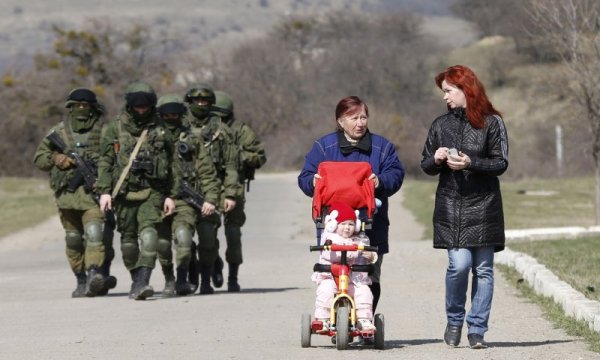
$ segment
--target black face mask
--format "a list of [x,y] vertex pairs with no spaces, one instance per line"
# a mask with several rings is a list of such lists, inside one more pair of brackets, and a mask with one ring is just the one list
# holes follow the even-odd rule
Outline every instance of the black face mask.
[[147,111],[142,114],[139,113],[133,109],[129,109],[130,114],[131,114],[134,121],[137,125],[141,125],[146,123],[152,118],[153,108],[149,108]]
[[211,107],[209,106],[211,105],[201,105],[194,104],[190,105],[190,110],[191,112],[196,118],[201,119],[207,117],[210,112]]

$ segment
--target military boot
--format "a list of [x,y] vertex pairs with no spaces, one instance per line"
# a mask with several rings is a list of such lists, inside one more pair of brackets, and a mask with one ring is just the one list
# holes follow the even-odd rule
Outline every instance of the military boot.
[[171,297],[175,296],[175,277],[173,273],[173,269],[172,265],[170,266],[162,266],[162,271],[164,275],[165,279],[165,286],[161,294],[163,298]]
[[116,287],[117,283],[117,278],[114,276],[110,275],[110,270],[111,262],[106,260],[100,268],[100,273],[103,275],[104,279],[104,285],[102,290],[97,293],[98,296],[103,296],[107,294],[110,289],[114,289]]
[[85,297],[87,277],[84,271],[81,273],[75,274],[77,281],[77,285],[76,289],[72,292],[72,297],[75,298],[81,297]]
[[137,288],[134,291],[133,298],[136,300],[144,300],[149,297],[150,297],[154,294],[154,290],[149,284],[150,279],[152,271],[152,268],[146,267],[140,267],[137,274],[138,284]]
[[132,282],[129,294],[129,299],[133,299],[135,298],[135,294],[137,293],[140,286],[139,277],[139,272],[140,268],[136,268],[130,271]]
[[241,290],[237,277],[238,277],[239,264],[229,264],[229,268],[228,281],[227,285],[228,287],[228,292],[240,292]]
[[192,243],[192,249],[188,273],[188,278],[192,294],[198,289],[199,285],[199,281],[200,267],[197,253],[195,243]]
[[92,265],[88,270],[86,285],[85,290],[85,295],[88,297],[94,297],[103,289],[104,285],[104,276],[100,273],[99,269],[96,265]]
[[200,289],[199,293],[202,295],[207,294],[213,294],[214,290],[211,285],[211,279],[212,265],[201,265],[200,270],[200,275],[201,279],[200,284]]
[[188,268],[185,266],[178,266],[177,269],[177,276],[175,286],[175,291],[177,295],[184,296],[193,293],[192,288],[187,280],[188,274]]
[[224,265],[223,259],[222,259],[218,254],[213,267],[212,280],[212,282],[215,288],[221,288],[223,285],[224,280],[223,276],[223,272],[222,272]]

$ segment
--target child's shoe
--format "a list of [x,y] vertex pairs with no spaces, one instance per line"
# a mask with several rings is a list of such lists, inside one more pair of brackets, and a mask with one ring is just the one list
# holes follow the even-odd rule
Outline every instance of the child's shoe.
[[364,331],[372,331],[376,330],[376,329],[372,322],[368,319],[363,318],[357,320],[357,326],[359,330]]
[[322,319],[317,319],[317,320],[322,322],[322,329],[319,331],[322,332],[326,332],[330,330],[330,319],[328,318],[324,318]]

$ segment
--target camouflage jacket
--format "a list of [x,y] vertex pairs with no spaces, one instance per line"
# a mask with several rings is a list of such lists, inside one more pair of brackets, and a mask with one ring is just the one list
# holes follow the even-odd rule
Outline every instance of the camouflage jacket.
[[204,200],[215,205],[219,206],[219,194],[221,187],[221,181],[218,176],[213,163],[208,152],[201,141],[197,137],[192,134],[191,129],[187,126],[183,125],[179,127],[167,126],[167,133],[171,143],[173,144],[173,165],[174,177],[179,180],[176,186],[177,198],[180,198],[179,182],[184,181],[188,183],[196,192],[204,197]]
[[128,163],[131,154],[143,130],[148,129],[147,137],[143,143],[128,172],[117,196],[125,196],[126,199],[141,200],[144,195],[138,196],[134,194],[148,194],[152,190],[160,193],[165,196],[175,197],[176,180],[173,175],[172,161],[173,157],[172,151],[173,147],[161,119],[156,116],[142,126],[135,125],[132,116],[124,109],[115,119],[108,123],[101,139],[100,158],[98,165],[98,174],[97,191],[102,194],[108,194],[112,192],[118,180]]
[[184,120],[184,124],[189,124],[193,134],[198,137],[207,151],[214,165],[222,185],[222,195],[225,197],[236,198],[243,194],[243,187],[240,183],[237,168],[237,154],[230,129],[222,122],[219,116],[211,116],[200,124],[195,117],[189,113]]
[[[49,177],[50,187],[54,192],[56,200],[57,206],[62,209],[88,210],[97,206],[93,192],[85,189],[83,180],[77,173],[75,165],[68,169],[62,170],[55,166],[52,160],[52,153],[60,151],[45,137],[39,145],[34,155],[33,161],[35,166],[41,170],[49,172]],[[99,157],[100,143],[102,124],[99,117],[93,124],[91,128],[87,131],[79,133],[72,131],[69,122],[69,117],[67,116],[64,121],[60,122],[51,129],[49,133],[56,132],[65,143],[68,149],[73,150],[93,169],[96,169]]]
[[232,118],[227,124],[231,130],[234,142],[237,152],[237,167],[239,175],[239,180],[242,184],[246,181],[254,180],[254,171],[266,163],[267,159],[263,144],[258,138],[255,132],[245,123]]

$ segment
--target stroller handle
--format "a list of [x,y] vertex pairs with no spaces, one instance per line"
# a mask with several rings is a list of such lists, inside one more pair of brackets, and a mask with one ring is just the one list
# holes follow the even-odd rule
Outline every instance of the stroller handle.
[[332,244],[330,245],[324,245],[310,246],[310,251],[324,251],[322,250],[329,251],[360,251],[358,250],[367,251],[374,251],[374,252],[378,251],[378,246],[360,245],[359,244],[345,245]]

